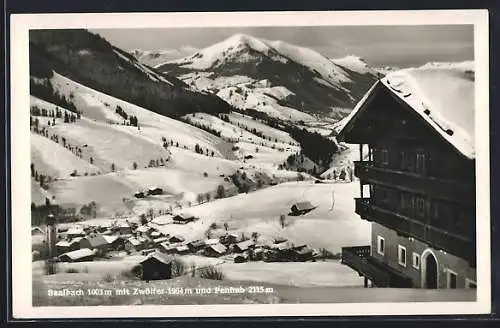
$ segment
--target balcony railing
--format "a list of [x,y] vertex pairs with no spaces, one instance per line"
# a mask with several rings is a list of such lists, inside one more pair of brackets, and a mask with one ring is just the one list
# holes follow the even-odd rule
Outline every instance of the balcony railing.
[[445,251],[467,260],[471,266],[475,266],[476,255],[475,254],[475,233],[472,229],[468,235],[457,234],[419,221],[393,211],[376,206],[371,203],[369,198],[355,198],[355,212],[365,220],[376,222],[386,227],[396,231],[399,235],[415,238],[427,244],[436,249]]
[[437,178],[424,175],[387,168],[382,168],[373,166],[372,162],[364,161],[355,161],[355,175],[359,178],[361,182],[375,183],[379,184],[392,186],[397,189],[424,194],[441,199],[456,201],[467,204],[473,204],[475,200],[474,194],[475,194],[474,186],[457,181]]
[[369,279],[376,287],[412,287],[412,282],[410,278],[374,258],[370,255],[371,251],[369,246],[356,246],[352,247],[343,247],[342,252],[341,263],[346,265],[356,271],[361,275]]

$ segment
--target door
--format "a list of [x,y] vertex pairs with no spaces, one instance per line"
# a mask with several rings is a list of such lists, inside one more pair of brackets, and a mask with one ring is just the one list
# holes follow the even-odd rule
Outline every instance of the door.
[[425,275],[425,288],[434,289],[438,288],[437,287],[437,263],[435,258],[433,254],[431,254],[431,253],[427,255],[425,262],[425,266],[426,270]]

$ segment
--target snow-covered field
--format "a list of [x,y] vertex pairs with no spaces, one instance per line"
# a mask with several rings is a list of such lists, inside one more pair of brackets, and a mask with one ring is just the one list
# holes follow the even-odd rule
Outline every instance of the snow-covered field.
[[[342,246],[365,245],[370,242],[370,224],[360,219],[354,211],[354,199],[359,191],[358,183],[316,184],[309,181],[284,183],[250,193],[214,201],[182,210],[200,218],[200,220],[184,226],[176,225],[168,225],[161,229],[166,233],[175,233],[185,236],[189,239],[203,238],[205,232],[213,221],[220,225],[223,222],[227,222],[230,230],[241,232],[248,236],[255,232],[259,233],[261,241],[267,243],[278,237],[284,237],[297,244],[305,244],[315,248],[325,248],[334,252],[339,252]],[[300,201],[309,201],[318,208],[302,216],[286,216],[286,228],[281,228],[279,222],[280,215],[289,213],[292,205]],[[335,202],[332,210],[332,201],[333,197]]]

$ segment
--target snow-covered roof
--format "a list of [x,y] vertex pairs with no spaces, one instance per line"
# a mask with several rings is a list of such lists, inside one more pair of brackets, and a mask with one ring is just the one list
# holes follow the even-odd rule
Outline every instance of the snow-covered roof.
[[217,238],[210,238],[212,239],[207,239],[204,241],[206,245],[212,245],[220,243],[220,240]]
[[136,229],[138,232],[145,233],[151,230],[152,228],[148,226],[147,226],[144,225],[140,226]]
[[225,252],[226,252],[227,248],[223,245],[219,243],[217,244],[209,245],[208,247],[210,248],[214,251],[221,254]]
[[65,253],[60,256],[66,256],[73,260],[79,259],[85,257],[95,255],[95,251],[92,250],[88,248],[83,248],[81,249]]
[[74,242],[75,241],[62,240],[57,243],[56,242],[56,246],[64,247],[68,247],[72,245]]
[[109,244],[111,244],[116,241],[119,237],[120,236],[112,235],[102,235],[102,236],[106,241]]
[[245,250],[254,245],[254,242],[251,240],[246,240],[241,242],[236,245],[240,250]]
[[342,122],[339,126],[340,132],[354,119],[377,88],[384,87],[404,102],[427,122],[432,128],[461,153],[472,160],[475,156],[474,121],[474,62],[463,62],[461,63],[432,63],[416,68],[410,68],[397,71],[390,74],[375,83],[359,102],[354,109]]

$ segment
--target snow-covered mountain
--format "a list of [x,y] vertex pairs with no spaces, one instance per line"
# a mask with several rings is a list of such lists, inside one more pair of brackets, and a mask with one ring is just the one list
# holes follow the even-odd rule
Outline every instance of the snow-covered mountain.
[[151,51],[139,49],[135,49],[130,52],[136,59],[142,63],[151,67],[155,67],[160,64],[162,64],[169,61],[174,60],[188,56],[196,52],[198,49],[194,47],[190,46],[185,46],[175,49],[169,49],[157,51]]
[[297,46],[281,41],[272,41],[241,34],[236,34],[229,38],[186,57],[157,66],[158,70],[174,75],[199,90],[215,93],[229,103],[241,109],[249,108],[259,110],[281,119],[306,120],[316,114],[324,114],[339,118],[345,116],[348,112],[375,81],[378,74],[360,58],[353,56],[336,59],[330,59],[311,49]]

